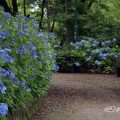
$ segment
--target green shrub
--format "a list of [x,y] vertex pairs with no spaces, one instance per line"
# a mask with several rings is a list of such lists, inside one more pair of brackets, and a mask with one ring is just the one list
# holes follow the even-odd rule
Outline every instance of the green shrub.
[[[85,40],[83,39],[75,43],[70,43],[70,49],[64,48],[63,49],[58,51],[57,60],[58,64],[60,68],[60,71],[64,71],[67,67],[66,73],[67,72],[68,72],[67,70],[71,70],[71,68],[75,69],[79,67],[79,72],[88,72],[92,70],[96,71],[97,72],[102,73],[111,72],[113,67],[115,63],[114,62],[116,58],[118,53],[120,52],[118,48],[117,49],[116,44],[114,40],[113,41],[109,40],[97,40],[90,38],[89,38]],[[74,71],[73,69],[72,71]]]
[[[38,25],[36,21],[34,20],[30,20],[27,18],[20,15],[16,17],[11,16],[9,13],[1,12],[0,13],[0,65],[0,116],[5,116],[7,110],[6,105],[7,107],[8,105],[9,111],[16,109],[20,106],[24,106],[24,104],[28,101],[32,100],[32,98],[37,97],[43,96],[46,92],[49,86],[53,69],[54,69],[55,57],[54,52],[49,42],[48,38],[48,33],[43,32],[39,32],[37,27]],[[1,108],[6,108],[6,109],[1,110],[3,109]],[[3,118],[1,117],[0,117],[1,120]]]

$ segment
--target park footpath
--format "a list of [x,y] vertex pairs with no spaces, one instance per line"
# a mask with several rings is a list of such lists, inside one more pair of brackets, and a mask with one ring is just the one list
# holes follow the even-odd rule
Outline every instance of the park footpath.
[[89,74],[64,74],[58,73],[53,75],[53,84],[50,88],[47,95],[43,99],[43,104],[39,111],[30,119],[33,120],[120,120],[120,78],[113,75],[109,75]]

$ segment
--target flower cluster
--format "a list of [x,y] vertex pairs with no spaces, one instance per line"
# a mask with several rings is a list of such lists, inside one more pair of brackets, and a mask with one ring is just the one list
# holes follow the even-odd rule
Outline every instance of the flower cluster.
[[116,46],[116,42],[112,40],[97,40],[93,38],[85,38],[87,39],[82,39],[76,42],[71,42],[70,45],[70,49],[67,48],[67,50],[65,47],[59,51],[58,50],[57,60],[59,67],[60,65],[60,70],[64,70],[64,69],[68,70],[75,66],[78,68],[79,67],[81,71],[85,71],[94,70],[101,73],[102,72],[111,72],[112,69],[114,65],[114,61],[120,52],[120,51]]
[[[19,79],[15,77],[15,73],[10,70],[6,70],[0,67],[0,74],[2,74],[5,78],[9,78],[11,82],[13,82],[21,85],[26,91],[30,91],[30,89],[25,83],[20,80],[17,80]],[[4,94],[5,94],[7,89],[5,85],[3,84],[1,84],[0,89],[1,93]]]
[[5,40],[9,35],[9,33],[7,32],[1,31],[0,34],[0,39],[1,39]]
[[0,85],[0,91],[2,94],[6,94],[7,87],[2,83]]
[[[0,103],[0,116],[4,116],[7,114],[9,105],[11,109],[12,108],[16,107],[26,102],[34,97],[42,96],[45,92],[46,88],[48,88],[49,82],[50,82],[53,69],[57,70],[58,68],[59,67],[55,65],[55,58],[56,54],[55,54],[53,49],[51,46],[50,39],[57,38],[54,34],[42,31],[42,32],[38,31],[38,25],[36,21],[27,19],[26,18],[19,15],[15,17],[11,16],[9,13],[1,12],[0,13],[0,65],[0,98],[1,96],[0,102],[4,102],[5,103]],[[13,101],[17,101],[16,103]]]
[[[13,63],[14,61],[14,59],[10,56],[8,54],[6,50],[2,49],[0,51],[0,59],[1,59],[5,62]],[[10,51],[12,50],[6,49]]]
[[20,49],[21,50],[17,50],[16,53],[20,55],[25,54],[27,50],[26,46],[24,45],[22,45]]
[[90,63],[95,64],[99,66],[103,64],[104,64],[104,61],[105,63],[108,59],[116,57],[115,46],[111,46],[111,41],[109,40],[105,40],[101,42],[97,40],[91,39],[87,40],[82,40],[84,39],[80,40],[81,41],[75,43],[71,42],[70,44],[72,48],[72,49],[76,49],[76,52],[80,54],[82,58],[82,54],[84,59],[85,57],[85,61],[88,62],[92,62]]
[[7,104],[3,103],[0,103],[0,116],[6,116],[8,112],[8,108]]
[[48,34],[51,39],[56,39],[57,37],[54,33],[46,32],[46,34]]

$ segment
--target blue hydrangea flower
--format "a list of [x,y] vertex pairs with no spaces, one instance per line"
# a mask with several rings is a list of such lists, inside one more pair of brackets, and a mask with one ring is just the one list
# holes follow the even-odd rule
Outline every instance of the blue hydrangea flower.
[[99,43],[96,39],[92,44],[93,47],[97,47],[95,46],[99,45]]
[[87,49],[87,52],[90,52],[90,49]]
[[95,64],[100,65],[101,65],[101,62],[97,60],[96,59]]
[[99,45],[99,41],[95,40],[94,43],[98,45]]
[[79,49],[79,46],[77,46],[74,48]]
[[6,116],[8,112],[8,105],[4,103],[0,103],[0,116]]
[[97,53],[97,54],[101,53],[101,50],[97,49],[96,50],[92,50],[92,53]]
[[0,58],[5,62],[13,63],[14,61],[14,59],[10,56],[8,54],[6,51],[7,50],[2,49],[1,51],[0,49]]
[[17,35],[23,35],[23,34],[20,30],[19,32],[18,30]]
[[5,70],[4,69],[0,67],[0,74],[3,74]]
[[115,54],[111,52],[110,54],[109,52],[109,56],[111,56],[115,55]]
[[54,64],[53,66],[53,70],[58,71],[59,70],[59,66]]
[[6,94],[7,87],[2,83],[0,85],[0,91],[2,94]]
[[95,43],[93,43],[92,46],[95,47],[98,45]]
[[105,44],[105,42],[100,43],[102,44],[103,47]]
[[7,32],[0,32],[0,38],[4,40],[5,39],[9,36],[9,33]]
[[0,49],[0,55],[3,56],[1,55],[6,56],[8,55],[6,51],[2,49],[1,51]]
[[89,37],[88,40],[91,41],[92,39],[94,39]]
[[31,43],[28,44],[28,45],[31,56],[33,59],[37,59],[39,54],[40,53],[36,50],[36,46],[35,46]]
[[87,42],[84,40],[79,41],[82,43]]
[[86,47],[84,48],[88,48],[88,44],[83,45]]
[[52,55],[55,56],[58,54],[56,52],[52,52]]
[[18,83],[28,92],[32,91],[31,90],[27,85],[27,84],[22,81],[18,80]]
[[[15,77],[15,73],[10,70],[4,70],[4,69],[0,67],[0,74],[2,74],[6,77],[7,77],[11,78],[11,82],[15,82],[22,86],[24,89],[27,89],[25,90],[29,92],[30,90],[30,88],[23,82],[19,80]],[[8,89],[3,85],[1,86],[0,87],[0,91],[4,93],[6,93],[4,92]]]
[[43,34],[39,34],[40,39],[46,42],[47,45],[48,40]]
[[77,42],[74,44],[78,45],[82,43],[81,42]]
[[104,60],[105,58],[106,60],[107,54],[103,53],[102,53],[98,56],[100,56],[100,58]]
[[106,40],[104,41],[106,44],[110,43],[110,40]]
[[105,49],[106,51],[110,50],[110,47],[106,47]]
[[9,77],[9,71],[5,71],[4,74],[5,77]]
[[91,57],[87,57],[86,60],[86,61],[90,61],[91,59]]
[[73,42],[70,42],[70,45],[73,45]]
[[32,50],[31,55],[33,59],[37,59],[38,57],[38,52],[37,51],[33,51]]
[[5,63],[6,62],[13,63],[14,61],[14,59],[10,56],[6,56],[8,57],[4,58]]
[[6,51],[11,52],[11,50],[7,48],[3,49]]
[[78,68],[80,65],[80,63],[76,62],[75,64]]
[[29,31],[29,27],[27,26],[22,26],[22,30],[29,32],[27,31]]
[[16,53],[20,55],[22,55],[26,53],[27,49],[28,48],[24,45],[22,45],[20,49],[21,50],[17,50]]
[[11,72],[13,71],[8,70],[4,70],[4,73],[3,73],[5,77],[9,77],[13,79],[15,77],[15,73]]
[[1,12],[4,16],[5,20],[8,21],[12,18],[14,17],[8,12]]
[[0,74],[2,74],[6,77],[14,78],[15,77],[15,73],[10,70],[6,70],[0,67]]
[[57,37],[54,33],[46,32],[46,34],[48,34],[51,39],[56,39]]
[[115,38],[113,38],[113,42],[116,42],[118,40]]
[[54,48],[58,50],[62,48],[60,45],[55,45]]
[[106,41],[102,42],[102,46],[103,46],[110,43],[110,40],[104,40]]

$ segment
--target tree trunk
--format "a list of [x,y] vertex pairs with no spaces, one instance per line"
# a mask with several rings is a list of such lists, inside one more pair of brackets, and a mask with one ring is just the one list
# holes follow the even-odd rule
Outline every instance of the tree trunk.
[[44,15],[44,10],[45,4],[45,0],[43,0],[42,3],[42,9],[41,7],[42,10],[40,23],[39,24],[39,28],[42,28],[42,24]]
[[[69,30],[68,21],[67,19],[65,23],[66,29],[66,40],[69,41]],[[68,5],[67,0],[65,0],[65,12],[67,16],[68,14]]]
[[0,5],[4,7],[4,11],[7,12],[11,13],[12,15],[12,12],[7,3],[6,0],[0,0]]
[[55,23],[55,18],[52,23],[52,26],[50,32],[53,32]]
[[118,67],[117,70],[117,76],[120,77],[120,67]]
[[49,15],[50,17],[49,5],[48,7],[49,3],[48,0],[46,2],[46,4],[47,16],[47,31],[50,31],[50,20]]
[[[68,41],[65,41],[69,44],[72,38],[73,40],[74,37],[73,27],[74,29],[73,25],[72,20],[73,19],[67,18],[65,22],[66,32],[66,40]],[[70,9],[69,1],[67,0],[65,0],[65,12],[67,17],[70,13],[69,7]]]
[[17,12],[18,14],[18,9],[17,0],[12,0],[13,13],[15,15]]
[[24,16],[26,16],[26,0],[23,0],[23,6],[24,12]]
[[66,28],[66,40],[68,41],[65,41],[69,44],[71,41],[72,40],[74,39],[74,33],[73,29],[74,31],[74,26],[71,19],[70,19],[66,21],[66,26],[65,24]]

